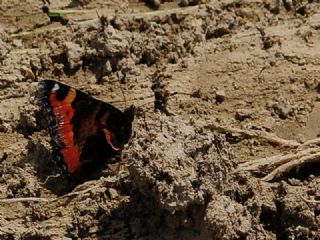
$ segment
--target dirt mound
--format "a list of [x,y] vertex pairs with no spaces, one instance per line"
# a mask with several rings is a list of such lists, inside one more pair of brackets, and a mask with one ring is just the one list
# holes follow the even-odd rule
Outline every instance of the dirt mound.
[[222,192],[228,182],[229,173],[234,169],[236,162],[224,139],[210,132],[206,132],[195,123],[190,122],[186,123],[172,117],[165,117],[159,116],[159,118],[154,119],[153,123],[140,123],[138,129],[140,129],[132,143],[132,147],[130,158],[133,162],[130,168],[131,175],[140,192],[149,197],[154,197],[156,202],[164,209],[172,212],[179,211],[184,211],[191,205],[205,205],[214,195]]

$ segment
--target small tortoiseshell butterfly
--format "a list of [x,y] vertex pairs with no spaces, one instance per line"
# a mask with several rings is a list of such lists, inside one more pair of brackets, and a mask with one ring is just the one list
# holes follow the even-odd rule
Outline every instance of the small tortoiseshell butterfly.
[[62,160],[65,164],[67,172],[73,175],[85,174],[86,171],[106,162],[107,158],[120,151],[129,140],[132,132],[132,122],[134,118],[134,105],[123,111],[123,112],[111,105],[102,101],[93,98],[83,92],[61,83],[51,80],[40,81],[39,88],[36,93],[37,102],[41,110],[48,120],[49,130],[52,140],[53,155],[56,160]]

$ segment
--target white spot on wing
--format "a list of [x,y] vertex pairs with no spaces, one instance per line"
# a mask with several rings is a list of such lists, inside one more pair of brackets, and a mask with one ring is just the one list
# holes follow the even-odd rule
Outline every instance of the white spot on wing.
[[59,90],[60,88],[59,84],[55,83],[55,84],[52,90],[55,91]]

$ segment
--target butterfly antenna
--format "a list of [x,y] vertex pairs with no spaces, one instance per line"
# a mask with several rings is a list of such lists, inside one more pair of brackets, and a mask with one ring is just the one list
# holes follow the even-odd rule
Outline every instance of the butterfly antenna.
[[96,13],[101,25],[101,29],[103,33],[104,31],[106,26],[108,26],[108,20],[104,15],[100,15],[98,11],[98,9],[96,9]]
[[146,130],[149,131],[149,128],[147,124],[146,118],[146,114],[147,113],[143,112],[143,116],[144,124]]
[[96,10],[96,13],[99,19],[101,18],[100,13],[99,15],[98,9],[94,9]]
[[125,76],[125,74],[122,78],[118,72],[118,74],[119,84],[122,95],[124,100],[125,106],[126,109],[127,107],[127,103],[123,87],[122,86],[122,81],[124,80]]
[[120,87],[124,101],[125,104],[125,108],[127,108],[127,103],[126,99],[123,88],[121,84],[121,81],[120,83]]
[[[197,91],[190,93],[180,92],[174,91],[176,92],[171,93],[166,97],[169,98],[176,95],[185,95],[193,97],[198,97],[199,92]],[[146,105],[154,103],[155,104],[159,104],[164,102],[164,101],[159,99],[155,99],[155,100],[148,101],[137,106],[136,106],[137,108],[142,107]],[[120,82],[120,87],[124,100],[121,100],[109,101],[110,104],[114,103],[125,102],[125,106],[127,106],[127,101],[125,97],[124,91]],[[131,98],[133,99],[128,99],[128,102],[137,101],[141,99],[139,98]],[[154,95],[148,95],[150,96],[145,96],[144,99],[150,98],[154,98]]]
[[[199,97],[199,91],[191,92],[193,93],[180,92],[174,91],[176,92],[171,93],[166,97],[167,99],[176,95],[184,95],[194,97]],[[154,99],[156,100],[149,101],[142,104],[136,107],[141,107],[152,103],[156,104],[160,104],[164,102],[164,100],[158,99]],[[154,97],[154,95],[150,95],[152,96],[147,96],[146,98]],[[137,99],[132,99],[135,100],[139,100]]]

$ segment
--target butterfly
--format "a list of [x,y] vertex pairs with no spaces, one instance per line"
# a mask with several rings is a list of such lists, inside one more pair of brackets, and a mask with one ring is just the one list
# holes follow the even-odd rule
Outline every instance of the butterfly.
[[88,170],[106,162],[109,157],[121,151],[128,142],[132,133],[132,123],[134,119],[135,108],[132,106],[122,111],[107,103],[96,99],[81,91],[59,82],[52,80],[44,80],[39,83],[38,89],[36,92],[36,99],[42,113],[47,120],[48,130],[51,136],[53,155],[56,160],[62,162],[67,172],[75,176],[84,173]]

